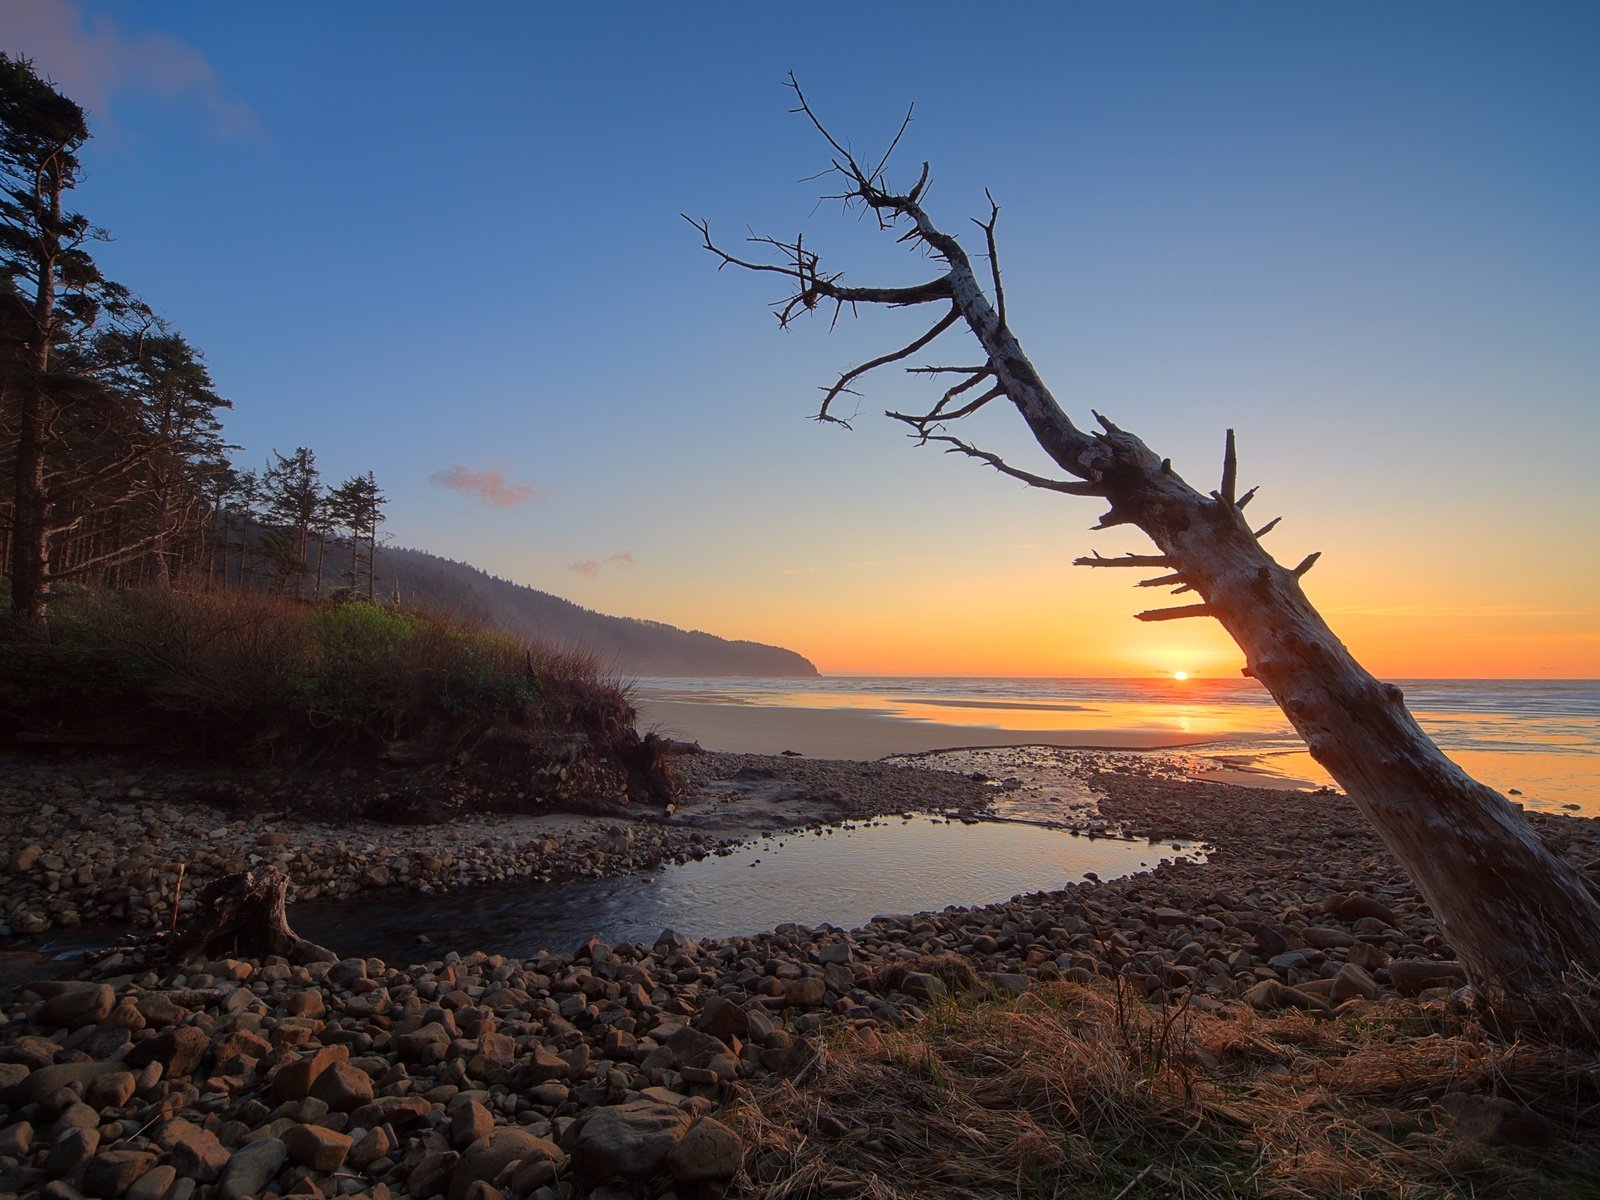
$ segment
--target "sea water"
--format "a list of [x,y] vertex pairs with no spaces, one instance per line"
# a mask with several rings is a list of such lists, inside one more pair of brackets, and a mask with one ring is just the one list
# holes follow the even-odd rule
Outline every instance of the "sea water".
[[[774,715],[823,714],[874,721],[874,753],[856,753],[855,758],[948,747],[1035,744],[1184,754],[1197,772],[1241,782],[1312,789],[1333,784],[1262,687],[1248,679],[1113,679],[837,676],[800,679],[643,679],[635,685],[641,710],[672,735],[694,738],[701,718],[711,728],[716,712]],[[1399,680],[1410,709],[1446,754],[1476,778],[1531,808],[1600,816],[1600,680]],[[707,748],[738,750],[756,746],[712,745]]]

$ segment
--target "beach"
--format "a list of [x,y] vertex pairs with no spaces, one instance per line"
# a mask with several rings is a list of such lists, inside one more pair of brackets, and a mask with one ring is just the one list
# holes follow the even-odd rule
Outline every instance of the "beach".
[[[1206,778],[1176,758],[1124,750],[992,751],[964,738],[989,769],[896,740],[894,761],[861,761],[898,725],[873,713],[727,714],[726,737],[769,726],[777,752],[685,755],[683,802],[674,813],[516,816],[406,829],[318,820],[304,780],[267,773],[232,780],[251,794],[251,811],[214,807],[158,775],[100,763],[9,770],[12,841],[2,896],[8,920],[25,910],[58,932],[118,914],[136,928],[162,924],[176,872],[158,870],[133,886],[118,871],[187,862],[193,888],[224,869],[282,867],[300,888],[354,904],[419,905],[433,892],[586,872],[640,874],[776,829],[826,829],[918,810],[948,821],[1045,816],[1083,836],[1128,838],[1151,847],[1152,869],[984,903],[882,915],[849,929],[798,921],[711,939],[670,929],[615,944],[589,938],[512,958],[436,934],[405,960],[365,952],[352,922],[333,962],[218,958],[173,969],[131,944],[89,966],[66,964],[9,992],[0,1041],[0,1196],[41,1192],[134,1197],[325,1195],[500,1197],[755,1195],[851,1131],[812,1128],[807,1150],[754,1117],[779,1111],[778,1088],[815,1076],[839,1042],[903,1036],[964,995],[1000,1003],[1112,986],[1141,1003],[1258,1024],[1258,1039],[1319,1022],[1441,1021],[1465,979],[1422,899],[1348,800],[1330,791],[1253,788]],[[1600,830],[1592,819],[1532,812],[1535,829],[1568,860],[1600,872]],[[782,750],[850,746],[860,757],[828,760]],[[1048,787],[1024,776],[1029,766],[1052,771]]]

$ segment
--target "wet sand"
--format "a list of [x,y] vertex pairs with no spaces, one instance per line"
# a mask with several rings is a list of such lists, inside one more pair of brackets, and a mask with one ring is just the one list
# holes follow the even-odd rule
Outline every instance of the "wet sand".
[[731,753],[778,754],[789,751],[817,758],[867,760],[894,754],[980,746],[1044,745],[1082,749],[1176,749],[1215,741],[1214,735],[1186,735],[1170,731],[1117,729],[1030,729],[1025,731],[900,717],[881,710],[748,705],[670,700],[639,697],[634,700],[642,728],[652,729],[675,738],[698,742],[704,749]]

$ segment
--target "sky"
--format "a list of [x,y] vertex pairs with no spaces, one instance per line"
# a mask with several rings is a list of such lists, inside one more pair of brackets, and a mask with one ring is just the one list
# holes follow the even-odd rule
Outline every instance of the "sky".
[[[1322,550],[1306,591],[1366,667],[1386,677],[1600,677],[1600,8],[1590,3],[1063,3],[474,5],[137,3],[131,0],[8,0],[0,13],[0,49],[26,56],[88,110],[93,133],[76,207],[115,236],[98,258],[206,354],[244,467],[308,445],[330,483],[372,469],[386,492],[392,538],[604,611],[793,647],[830,674],[1232,675],[1243,655],[1206,622],[1136,623],[1157,593],[1133,590],[1128,574],[1071,567],[1074,556],[1149,549],[1135,530],[1092,533],[1097,501],[1044,493],[910,440],[880,413],[929,401],[927,385],[885,370],[864,380],[851,432],[810,422],[822,384],[919,333],[917,313],[875,311],[777,329],[772,279],[717,269],[680,213],[707,220],[720,239],[800,233],[847,282],[915,283],[938,269],[819,195],[828,155],[782,85],[791,69],[834,132],[875,155],[916,105],[888,179],[905,185],[930,161],[929,212],[977,249],[987,187],[1000,206],[999,245],[1011,325],[1054,393],[1081,426],[1093,407],[1142,437],[1203,491],[1216,486],[1225,428],[1238,430],[1241,486],[1260,485],[1252,513],[1285,518],[1267,544],[1287,564]],[[1014,413],[989,406],[966,436],[1021,467],[1044,469]],[[928,358],[965,362],[972,347],[953,332]]]

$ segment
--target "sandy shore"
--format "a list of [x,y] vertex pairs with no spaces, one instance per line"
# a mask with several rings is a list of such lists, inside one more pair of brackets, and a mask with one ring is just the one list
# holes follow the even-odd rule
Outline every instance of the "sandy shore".
[[776,755],[790,750],[810,757],[834,759],[875,759],[890,755],[959,747],[1033,745],[1094,749],[1136,749],[1179,748],[1215,739],[1167,732],[1108,729],[1007,730],[900,717],[866,709],[747,706],[642,697],[635,700],[642,728],[653,728],[675,738],[697,742],[708,750]]

